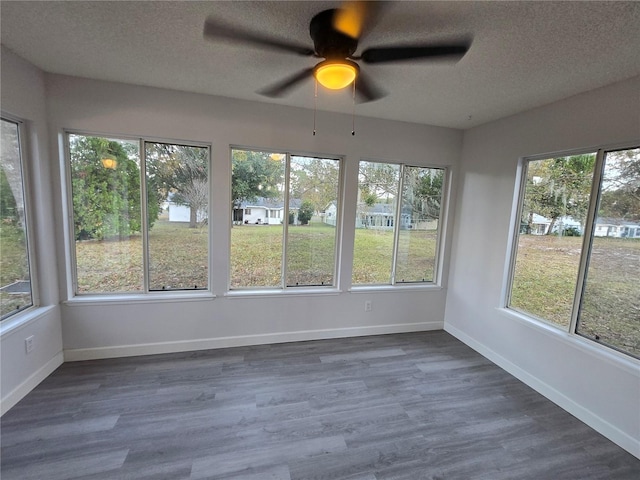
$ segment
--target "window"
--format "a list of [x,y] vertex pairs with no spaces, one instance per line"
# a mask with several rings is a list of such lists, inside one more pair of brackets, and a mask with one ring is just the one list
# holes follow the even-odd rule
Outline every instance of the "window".
[[208,148],[193,146],[145,142],[146,171],[148,260],[149,290],[169,290],[208,289],[208,246],[209,242],[208,225],[208,175],[209,153]]
[[[335,286],[337,233],[335,222],[327,222],[320,212],[330,207],[338,209],[340,177],[340,161],[336,159],[247,150],[232,149],[232,197],[234,213],[234,224],[231,234],[231,288],[281,288],[307,286]],[[238,218],[236,212],[243,212],[245,218]]]
[[75,294],[142,292],[161,290],[199,290],[208,288],[208,177],[209,149],[204,147],[97,137],[68,133],[69,160],[71,176],[71,201],[73,209],[73,234],[75,242]]
[[598,202],[594,224],[595,228],[587,261],[586,272],[577,323],[577,333],[640,358],[640,148],[604,152],[602,175],[598,190]]
[[2,254],[0,258],[0,313],[3,320],[14,314],[32,306],[33,302],[28,241],[27,216],[20,131],[19,123],[2,118],[1,123],[0,187],[0,250]]
[[445,169],[361,161],[359,167],[359,179],[352,283],[356,285],[377,284],[400,284],[434,282],[437,274],[437,262],[440,231],[441,206],[443,200]]
[[637,286],[640,280],[640,236],[636,235],[640,222],[640,148],[631,148],[525,161],[519,208],[519,221],[507,306],[636,357],[640,357],[640,291]]
[[570,325],[575,291],[582,248],[582,236],[585,226],[591,193],[596,153],[585,154],[527,161],[517,250],[509,306],[566,328]]

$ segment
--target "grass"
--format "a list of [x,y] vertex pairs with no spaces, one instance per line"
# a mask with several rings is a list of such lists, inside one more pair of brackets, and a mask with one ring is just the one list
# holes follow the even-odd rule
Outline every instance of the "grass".
[[[207,288],[208,282],[208,234],[206,229],[198,228],[190,229],[187,224],[158,221],[151,230],[149,237],[149,254],[150,290]],[[126,239],[97,241],[76,241],[76,250],[78,285],[78,293],[103,292],[107,293],[143,291],[143,260],[142,239],[141,235],[133,235]]]
[[[24,231],[20,228],[12,224],[2,223],[0,226],[0,287],[6,286],[20,280],[30,280],[29,276],[28,258],[26,254],[26,248]],[[31,294],[9,294],[4,292],[0,292],[0,315],[4,315],[29,306],[31,305]]]
[[[352,279],[353,284],[386,284],[390,282],[393,259],[393,252],[394,232],[389,230],[379,230],[357,229],[355,233],[354,246],[354,257]],[[396,271],[397,282],[433,281],[434,264],[436,245],[436,233],[431,231],[404,230],[400,232]]]
[[[640,269],[640,240],[608,238],[595,238],[578,328],[580,334],[640,356]],[[583,239],[579,237],[568,237],[520,235],[511,300],[511,306],[558,324],[565,329],[569,328]]]

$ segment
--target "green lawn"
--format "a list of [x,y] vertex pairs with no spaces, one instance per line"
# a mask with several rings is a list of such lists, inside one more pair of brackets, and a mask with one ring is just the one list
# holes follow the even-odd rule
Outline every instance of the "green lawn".
[[[603,342],[640,356],[640,240],[608,238],[595,238],[579,325],[579,333],[592,338],[597,338]],[[583,239],[579,237],[568,237],[521,235],[520,239],[511,299],[511,306],[553,322],[568,330],[572,307]]]
[[[0,229],[0,287],[8,285],[21,280],[29,280],[29,271],[24,238],[24,231],[15,225],[3,223]],[[4,315],[13,311],[24,308],[31,305],[31,296],[28,294],[8,294],[0,291],[0,314]]]

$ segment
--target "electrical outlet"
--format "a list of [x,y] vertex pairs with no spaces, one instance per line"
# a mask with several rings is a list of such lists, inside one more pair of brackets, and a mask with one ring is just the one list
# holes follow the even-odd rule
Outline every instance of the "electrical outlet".
[[366,300],[365,303],[365,312],[369,312],[372,311],[372,301],[370,300]]
[[33,351],[34,347],[34,336],[32,335],[25,339],[25,349],[27,354],[29,354]]

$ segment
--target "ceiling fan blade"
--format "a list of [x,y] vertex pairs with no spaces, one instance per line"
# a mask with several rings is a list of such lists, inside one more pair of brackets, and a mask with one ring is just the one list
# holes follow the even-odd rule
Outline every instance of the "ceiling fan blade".
[[388,2],[380,0],[378,1],[362,1],[350,0],[344,2],[336,11],[332,23],[334,29],[354,39],[359,40],[369,32],[375,25],[378,21],[382,13],[386,8]]
[[286,41],[241,29],[220,23],[210,17],[205,20],[203,34],[204,38],[210,40],[231,40],[261,48],[273,50],[284,51],[306,56],[310,56],[314,55],[314,50],[306,46]]
[[371,80],[369,76],[362,72],[362,69],[358,75],[355,86],[356,96],[358,99],[358,103],[364,103],[374,101],[386,96],[387,92],[381,89]]
[[344,2],[335,12],[333,19],[333,28],[338,31],[354,39],[358,39],[362,33],[370,6],[369,2],[352,0]]
[[296,86],[299,83],[307,78],[312,76],[313,72],[313,68],[307,68],[276,83],[258,91],[257,93],[265,96],[274,98],[281,97],[287,94],[289,90]]
[[380,63],[411,60],[416,59],[443,58],[447,57],[453,59],[458,60],[464,56],[470,47],[470,42],[446,45],[428,45],[421,46],[417,45],[409,46],[383,47],[370,48],[364,51],[360,58],[366,63]]

